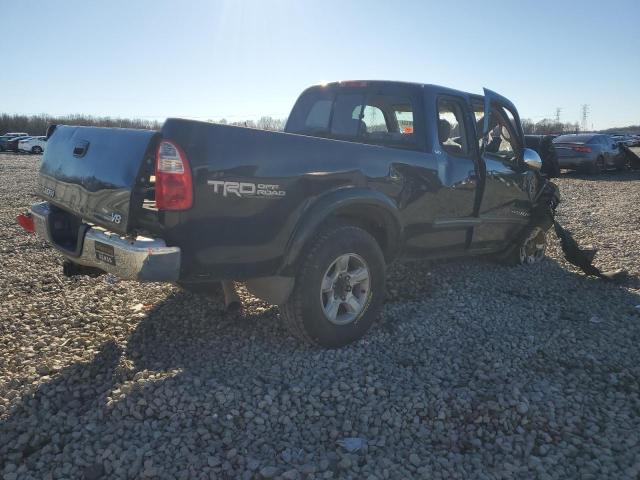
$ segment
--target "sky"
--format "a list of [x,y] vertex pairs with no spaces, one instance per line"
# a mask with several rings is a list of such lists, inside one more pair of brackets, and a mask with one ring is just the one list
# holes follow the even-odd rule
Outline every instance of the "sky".
[[522,118],[554,118],[558,107],[561,121],[580,122],[582,104],[589,104],[588,127],[598,129],[640,123],[640,1],[492,1],[401,1],[200,0],[19,1],[1,0],[3,63],[0,75],[0,112],[28,114],[83,114],[164,120],[168,116],[231,121],[259,118],[264,115],[285,119],[298,95],[308,86],[328,81],[354,79],[385,79],[437,84],[478,94],[485,86],[513,100]]

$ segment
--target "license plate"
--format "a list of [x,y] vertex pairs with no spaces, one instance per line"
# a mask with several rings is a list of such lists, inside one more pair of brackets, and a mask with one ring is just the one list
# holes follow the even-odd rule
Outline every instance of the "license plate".
[[97,259],[105,263],[115,266],[116,264],[113,246],[109,245],[96,241],[95,244],[95,254]]

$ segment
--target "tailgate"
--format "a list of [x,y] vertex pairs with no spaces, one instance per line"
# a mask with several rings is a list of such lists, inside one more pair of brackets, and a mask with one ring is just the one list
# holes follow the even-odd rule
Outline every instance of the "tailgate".
[[58,126],[47,142],[39,176],[38,195],[56,206],[73,213],[88,221],[98,224],[118,233],[127,233],[131,215],[132,203],[142,201],[137,187],[143,166],[153,165],[153,149],[158,132],[145,130],[90,127]]

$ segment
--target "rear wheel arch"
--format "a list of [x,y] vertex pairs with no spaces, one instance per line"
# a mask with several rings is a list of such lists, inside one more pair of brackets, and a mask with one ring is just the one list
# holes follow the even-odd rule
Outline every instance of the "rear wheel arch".
[[401,247],[402,229],[398,210],[392,200],[379,192],[370,190],[350,188],[333,192],[318,200],[310,207],[304,211],[289,241],[285,255],[284,270],[292,270],[304,246],[313,239],[314,235],[329,223],[337,223],[356,226],[366,231],[376,239],[384,255],[386,263],[392,261],[398,254]]
[[398,252],[400,244],[400,228],[392,214],[380,207],[368,204],[364,204],[354,203],[337,209],[327,217],[327,222],[334,221],[359,227],[366,231],[375,238],[383,253],[387,264],[394,259]]

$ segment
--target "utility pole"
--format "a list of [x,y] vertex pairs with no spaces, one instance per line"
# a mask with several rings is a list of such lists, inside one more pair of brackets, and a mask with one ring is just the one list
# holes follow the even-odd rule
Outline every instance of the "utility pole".
[[562,109],[561,107],[557,107],[556,109],[555,118],[556,123],[560,123],[560,117]]
[[588,104],[583,104],[582,107],[582,123],[581,128],[583,132],[587,131],[588,127],[588,114],[590,113]]

